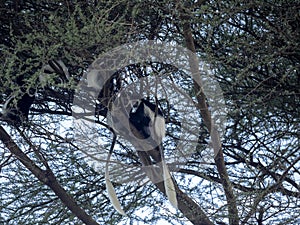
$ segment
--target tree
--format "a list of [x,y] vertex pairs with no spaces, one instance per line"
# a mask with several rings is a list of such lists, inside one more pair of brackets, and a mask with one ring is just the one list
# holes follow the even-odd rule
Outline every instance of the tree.
[[[149,224],[164,221],[175,224],[296,224],[300,214],[296,206],[300,196],[299,177],[299,85],[299,44],[300,2],[296,0],[290,1],[159,1],[54,1],[7,1],[0,2],[1,14],[1,79],[0,84],[2,109],[9,98],[11,107],[20,107],[16,104],[25,96],[34,96],[28,114],[24,114],[16,124],[2,115],[0,131],[1,147],[1,184],[0,222],[7,224],[106,224],[129,224],[140,221]],[[117,99],[122,90],[135,85],[139,90],[143,90],[153,102],[158,102],[165,115],[167,132],[164,148],[166,158],[176,155],[175,150],[179,144],[182,152],[187,151],[189,145],[180,145],[181,134],[196,135],[196,151],[190,153],[181,164],[169,162],[176,186],[179,210],[175,212],[168,206],[163,181],[143,183],[147,174],[122,185],[110,169],[117,195],[129,217],[122,217],[116,213],[107,197],[101,163],[92,165],[75,142],[76,135],[81,133],[72,126],[72,110],[74,115],[74,98],[87,71],[93,71],[95,59],[123,44],[149,40],[160,43],[167,42],[183,46],[196,54],[208,65],[221,88],[228,112],[226,121],[220,121],[226,128],[223,136],[214,128],[212,107],[205,89],[205,83],[198,83],[196,77],[202,74],[194,57],[185,62],[194,76],[194,80],[182,70],[164,62],[145,62],[126,65],[118,70],[104,83],[95,104],[86,100],[88,106],[97,109],[91,115],[97,126],[90,128],[101,140],[101,154],[106,156],[112,143],[111,130],[104,119],[111,108],[111,99]],[[135,145],[119,133],[112,157],[123,165],[141,168],[151,162],[145,155],[138,154]],[[178,96],[168,92],[168,97],[157,98],[156,88],[145,88],[152,78],[166,90],[174,84],[188,94],[194,106],[183,111]],[[39,79],[50,60],[61,60],[67,67],[71,77],[67,82],[61,82],[61,74],[57,71],[47,75],[45,80]],[[217,155],[203,164],[204,156],[210,144]],[[195,121],[182,119],[184,113],[195,112]],[[90,150],[99,142],[92,139],[86,143]],[[190,129],[196,125],[199,129]]]

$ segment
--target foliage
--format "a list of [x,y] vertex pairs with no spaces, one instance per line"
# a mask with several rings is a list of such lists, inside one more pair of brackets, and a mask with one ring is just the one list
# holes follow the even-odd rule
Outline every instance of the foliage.
[[[209,144],[207,127],[201,130],[197,150],[178,171],[173,173],[180,189],[200,205],[212,223],[236,224],[228,206],[237,204],[239,224],[299,224],[300,171],[299,137],[300,43],[300,0],[239,1],[233,0],[219,1],[215,0],[201,1],[110,1],[56,0],[18,1],[5,0],[0,2],[0,55],[2,62],[0,69],[0,102],[2,106],[11,95],[18,92],[17,80],[21,77],[26,81],[23,87],[27,92],[36,91],[35,101],[30,110],[29,120],[24,126],[16,127],[1,121],[15,143],[36,165],[45,170],[49,167],[61,185],[88,215],[100,224],[153,224],[167,221],[171,224],[207,224],[190,220],[186,214],[172,209],[157,186],[150,183],[142,186],[138,181],[115,186],[119,198],[129,217],[122,217],[115,212],[108,199],[104,182],[104,174],[89,165],[74,141],[74,128],[71,120],[74,91],[90,65],[99,55],[123,44],[143,40],[167,41],[187,47],[194,46],[197,55],[210,64],[215,77],[222,89],[228,110],[225,134],[222,138],[222,150],[230,183],[235,198],[229,199],[217,162],[201,163],[202,152]],[[80,220],[62,202],[59,196],[27,169],[3,142],[0,149],[0,224],[81,224]],[[116,73],[115,77],[121,78],[125,86],[135,83],[139,78],[163,74],[175,78],[177,83],[188,92],[193,100],[198,101],[194,84],[181,71],[166,64],[148,63],[144,65],[129,65]],[[73,78],[64,86],[56,82],[57,77],[49,78],[47,89],[38,81],[43,67],[51,59],[62,59],[67,66]],[[167,101],[161,101],[167,120],[166,154],[171,156],[181,125],[179,108],[168,106]],[[135,150],[126,140],[118,139],[114,158],[127,165],[140,165],[140,160]],[[110,133],[103,121],[106,111],[102,111],[97,119],[99,126],[95,129],[105,144],[101,151],[106,155],[111,143]],[[186,25],[191,29],[193,44],[187,42]],[[199,116],[198,126],[205,127],[205,118]]]

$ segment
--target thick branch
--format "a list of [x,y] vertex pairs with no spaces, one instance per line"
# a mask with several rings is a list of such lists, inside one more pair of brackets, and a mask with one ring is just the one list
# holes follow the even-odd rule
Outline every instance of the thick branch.
[[[213,225],[213,224],[209,219],[205,213],[198,204],[193,201],[189,196],[180,190],[175,180],[173,178],[173,182],[175,186],[177,200],[178,202],[178,208],[183,214],[187,219],[195,225]],[[147,165],[148,167],[145,171],[145,172],[150,180],[152,179],[150,178],[156,177],[156,179],[151,182],[165,195],[166,195],[165,187],[164,184],[162,176],[160,180],[160,182],[157,182],[157,176],[163,172],[158,172],[156,167],[152,167],[152,168]],[[141,161],[146,162],[150,161],[150,159],[147,159],[147,154],[141,154],[139,151],[139,156],[141,159]]]
[[[201,78],[198,62],[196,56],[191,56],[189,60],[190,68],[194,78],[194,85],[197,95],[198,107],[204,122],[210,133],[211,138],[213,147],[215,154],[215,161],[222,185],[224,189],[226,197],[228,203],[229,219],[231,225],[238,225],[239,223],[238,211],[237,208],[235,194],[234,196],[232,185],[229,178],[225,164],[224,157],[221,144],[219,135],[215,127],[210,113],[206,101],[206,97],[200,82]],[[187,48],[194,53],[196,52],[190,24],[189,19],[189,13],[185,12],[185,8],[181,8],[180,11],[181,15],[180,18],[182,22],[183,26],[183,33],[185,40]]]
[[16,144],[2,126],[0,126],[0,139],[9,150],[13,154],[17,157],[20,162],[38,178],[38,180],[50,187],[54,192],[68,208],[71,211],[81,220],[86,224],[91,225],[100,225],[96,221],[91,218],[82,208],[78,206],[76,202],[66,191],[58,182],[51,170],[47,169],[48,170],[43,170],[36,165]]

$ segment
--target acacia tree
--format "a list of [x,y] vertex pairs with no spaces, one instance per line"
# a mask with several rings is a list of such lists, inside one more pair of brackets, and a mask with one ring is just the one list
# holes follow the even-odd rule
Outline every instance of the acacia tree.
[[[300,194],[299,179],[299,132],[297,126],[299,122],[299,1],[223,1],[133,1],[127,2],[99,1],[5,1],[1,2],[1,58],[3,62],[1,69],[1,101],[3,107],[10,96],[17,96],[16,101],[21,99],[25,93],[35,96],[26,122],[17,124],[2,118],[1,137],[1,185],[0,222],[6,224],[77,224],[81,221],[87,224],[117,224],[121,221],[128,224],[140,221],[149,224],[164,220],[176,224],[297,224],[299,215],[297,208]],[[182,88],[188,92],[198,112],[199,136],[196,150],[174,173],[179,209],[175,214],[166,204],[164,185],[160,182],[149,185],[139,185],[132,183],[116,186],[117,193],[130,217],[121,217],[113,209],[105,191],[104,176],[98,168],[88,165],[84,155],[74,143],[74,130],[70,122],[72,115],[72,105],[77,85],[89,66],[99,55],[125,43],[132,43],[141,40],[168,41],[184,46],[210,64],[213,72],[222,89],[228,110],[227,130],[221,139],[213,130],[208,103],[201,86],[191,80],[179,69],[160,62],[129,65],[115,73],[112,80],[105,85],[105,92],[99,93],[101,103],[96,116],[97,131],[105,144],[103,150],[106,154],[112,141],[106,125],[102,120],[106,116],[108,108],[106,97],[112,98],[123,88],[145,77],[156,77],[160,74],[174,78]],[[164,147],[167,155],[175,154],[172,150],[176,142],[176,135],[181,132],[194,132],[181,125],[179,109],[162,100],[161,104],[166,116],[167,130],[167,143]],[[62,85],[58,80],[59,74],[54,73],[43,83],[39,79],[45,65],[52,59],[61,59],[68,69],[72,79]],[[127,165],[141,165],[142,158],[130,143],[118,139],[118,146],[115,150],[115,158]],[[217,153],[213,160],[203,165],[202,157],[209,142],[209,138]],[[194,75],[200,74],[199,68],[192,59],[187,63]],[[21,78],[23,87],[17,86]]]

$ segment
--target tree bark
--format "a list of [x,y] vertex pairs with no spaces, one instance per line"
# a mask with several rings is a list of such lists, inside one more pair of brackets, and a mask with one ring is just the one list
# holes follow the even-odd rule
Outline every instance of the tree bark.
[[[215,126],[206,102],[206,98],[205,94],[201,85],[201,74],[199,70],[198,60],[197,60],[196,55],[190,57],[189,62],[191,70],[194,80],[194,85],[197,95],[197,101],[199,109],[205,125],[207,127],[210,134],[213,148],[215,154],[215,158],[214,158],[221,181],[226,197],[228,205],[229,221],[230,225],[239,225],[239,219],[237,207],[236,202],[236,198],[234,194],[231,182],[229,178],[225,164],[221,141],[219,135]],[[179,10],[180,14],[179,16],[182,22],[183,34],[187,48],[194,53],[196,53],[196,51],[193,37],[191,27],[189,14],[190,16],[189,7],[184,7],[179,3]]]
[[68,208],[75,215],[83,222],[88,225],[100,225],[96,221],[87,214],[82,208],[78,206],[74,198],[67,193],[65,189],[61,186],[55,177],[52,171],[48,167],[45,171],[39,167],[23,152],[11,138],[9,134],[5,130],[1,125],[0,127],[0,139],[3,143],[14,156],[30,171],[38,178],[38,180],[50,187],[52,190]]
[[[178,208],[183,214],[187,219],[195,225],[213,225],[213,224],[205,213],[198,204],[193,201],[189,196],[180,190],[175,180],[173,178],[173,182],[175,186],[177,200],[178,204]],[[162,168],[159,172],[156,167],[149,168],[151,167],[147,167],[147,168],[145,172],[147,176],[150,180],[155,177],[156,179],[151,182],[166,196],[166,193],[162,175]],[[147,157],[150,157],[146,154],[139,154],[140,160],[144,162],[148,162],[152,161]],[[157,179],[158,177],[156,176],[161,176],[161,178]],[[149,166],[151,164],[147,165],[143,165],[145,166]],[[157,180],[161,180],[160,182],[157,182]]]

